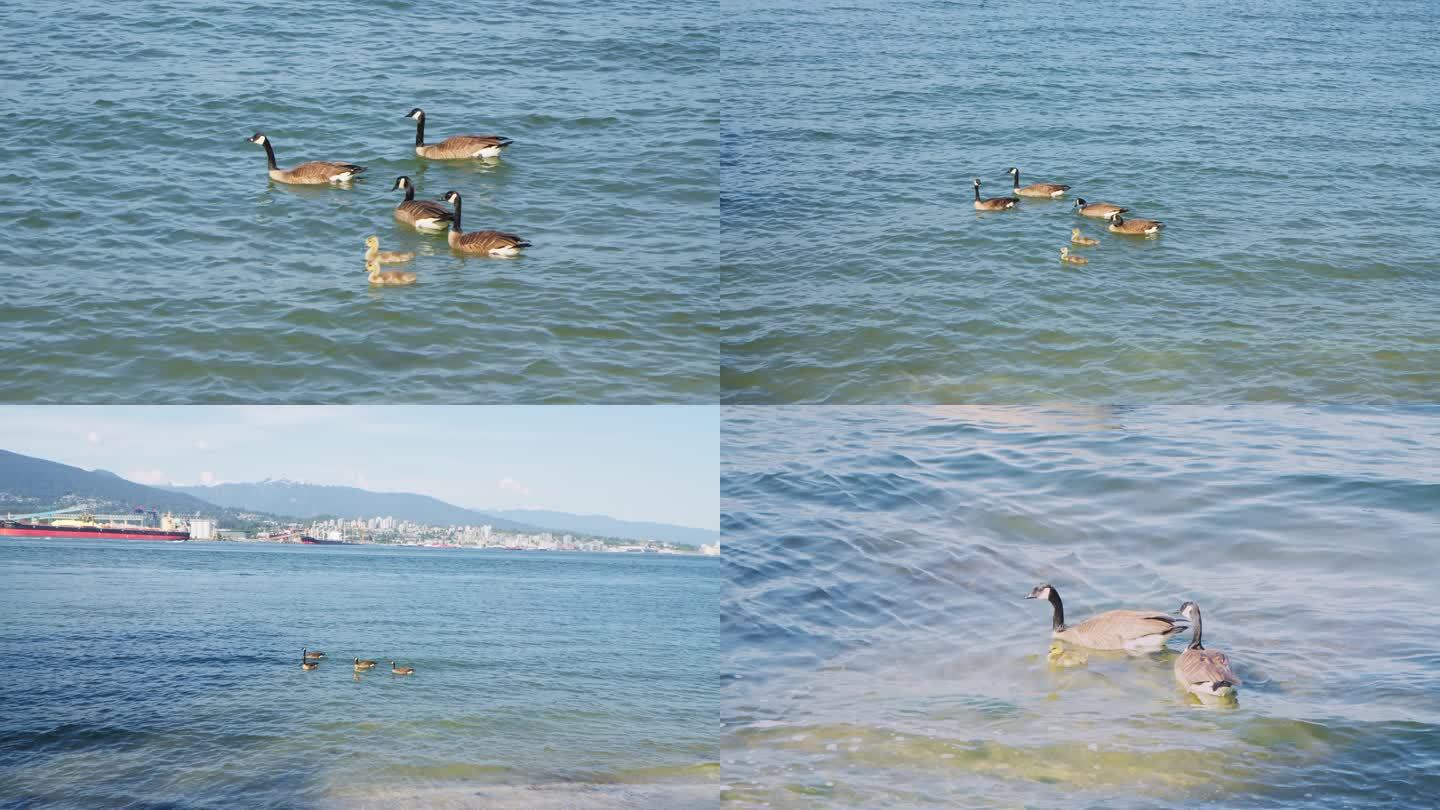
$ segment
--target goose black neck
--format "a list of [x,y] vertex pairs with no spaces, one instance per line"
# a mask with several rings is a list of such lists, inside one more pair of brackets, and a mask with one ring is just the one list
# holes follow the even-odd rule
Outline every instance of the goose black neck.
[[974,185],[974,196],[976,201],[979,201],[981,199],[980,194],[980,190],[979,185]]
[[451,231],[457,234],[462,232],[461,219],[462,214],[461,209],[462,205],[460,196],[456,195],[453,204],[454,210],[451,225]]
[[1197,605],[1194,609],[1193,622],[1193,632],[1191,641],[1188,646],[1189,649],[1204,649],[1202,643],[1202,625],[1201,614]]
[[414,198],[415,192],[414,188],[412,184],[407,183],[405,187],[405,201],[412,201]]
[[423,113],[416,118],[416,125],[415,146],[420,146],[424,145],[424,139],[425,121]]
[[1013,173],[1014,184],[1013,187],[1017,190],[1020,186],[1020,175],[1018,170]]
[[1049,591],[1049,600],[1053,607],[1052,629],[1058,631],[1064,629],[1064,615],[1063,604],[1057,590],[1052,587]]
[[277,169],[278,167],[273,149],[271,143],[266,139],[263,143],[267,156],[268,166],[271,169]]

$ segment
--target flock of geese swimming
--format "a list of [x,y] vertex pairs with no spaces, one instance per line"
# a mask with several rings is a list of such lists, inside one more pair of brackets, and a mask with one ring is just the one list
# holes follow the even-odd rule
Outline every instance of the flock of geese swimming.
[[[982,198],[980,194],[981,180],[974,177],[974,207],[976,211],[988,212],[1013,210],[1023,197],[1051,199],[1060,199],[1071,189],[1070,185],[1050,183],[1032,183],[1021,187],[1019,168],[1013,167],[1006,171],[1013,179],[1012,196],[1002,197]],[[1073,208],[1082,216],[1107,220],[1109,232],[1131,236],[1154,237],[1164,227],[1163,223],[1155,220],[1122,218],[1131,209],[1105,202],[1088,202],[1083,198],[1076,198]],[[1080,228],[1072,228],[1070,241],[1075,246],[1090,247],[1099,245],[1099,240],[1081,235]],[[1060,249],[1061,262],[1074,265],[1088,264],[1088,259],[1070,252],[1067,246]]]
[[[451,249],[462,254],[507,257],[517,256],[532,244],[516,234],[496,230],[462,231],[462,197],[456,190],[448,191],[436,201],[415,199],[415,186],[408,176],[399,176],[390,190],[403,190],[406,196],[394,209],[394,218],[422,233],[448,232],[447,240]],[[405,116],[416,121],[414,152],[420,157],[433,160],[495,159],[514,142],[510,139],[494,135],[455,135],[437,143],[425,143],[425,112],[417,106]],[[268,136],[257,132],[247,140],[264,147],[267,157],[269,179],[288,184],[349,186],[367,167],[351,163],[324,161],[309,161],[287,169],[278,166],[273,145]],[[410,285],[418,279],[414,272],[382,271],[381,264],[407,262],[416,258],[414,253],[380,252],[377,236],[366,238],[365,265],[369,281],[374,285]],[[454,209],[448,209],[440,202],[449,203]]]
[[[320,660],[326,657],[326,653],[322,651],[310,651],[305,647],[302,651],[302,662],[301,667],[303,671],[313,671],[319,667]],[[379,662],[373,660],[355,657],[353,663],[354,673],[367,673],[375,668]],[[414,668],[407,666],[398,666],[396,662],[392,660],[390,664],[392,675],[407,676],[414,674]]]
[[[1175,679],[1185,690],[1204,700],[1234,697],[1241,680],[1235,674],[1225,653],[1205,648],[1202,643],[1202,625],[1200,609],[1194,601],[1185,601],[1178,610],[1183,619],[1174,618],[1161,611],[1115,610],[1101,613],[1075,625],[1066,625],[1063,605],[1058,591],[1051,584],[1042,584],[1032,590],[1026,599],[1047,599],[1052,605],[1052,637],[1059,641],[1096,650],[1155,651],[1164,648],[1169,637],[1187,629],[1182,620],[1193,623],[1191,642],[1175,660],[1173,667]],[[1084,660],[1067,652],[1061,644],[1052,646],[1049,659],[1052,663],[1069,666]]]

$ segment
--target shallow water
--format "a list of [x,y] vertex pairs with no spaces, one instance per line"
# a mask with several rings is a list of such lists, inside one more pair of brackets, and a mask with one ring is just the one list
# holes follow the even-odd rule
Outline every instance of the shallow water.
[[[1430,401],[1440,383],[1440,270],[1436,230],[1440,145],[1431,130],[1440,113],[1440,57],[1431,44],[1440,19],[1437,3],[1276,2],[1252,6],[1122,0],[1067,11],[1023,2],[893,4],[870,1],[788,3],[727,0],[724,64],[721,224],[725,238],[721,385],[728,402],[1045,402]],[[1005,194],[1017,164],[1024,182],[1066,182],[1082,197],[1124,205],[1169,227],[1158,240],[1115,237],[1069,210],[1070,201],[1024,201],[1014,213],[976,215],[970,179],[981,177],[986,196]],[[1056,256],[1074,226],[1101,240],[1084,268],[1067,268]]]
[[[7,663],[6,710],[0,718],[0,796],[27,806],[138,803],[170,806],[278,806],[404,802],[411,796],[516,796],[521,786],[544,785],[548,797],[595,784],[636,785],[636,795],[690,795],[717,777],[717,566],[709,559],[631,555],[246,546],[206,543],[161,546],[115,542],[7,540],[0,545],[0,654]],[[397,679],[387,666],[357,679],[349,662],[356,656],[412,664],[417,674]],[[328,652],[319,669],[306,673],[297,665],[303,646]]]
[[[0,349],[7,361],[0,397],[14,401],[103,402],[522,402],[712,402],[718,390],[712,246],[718,213],[718,126],[713,9],[708,3],[487,3],[483,9],[453,0],[410,4],[149,2],[124,4],[84,1],[63,6],[27,3],[0,13],[0,40],[10,58],[0,68],[0,115],[10,136],[0,146],[6,289],[0,300]],[[396,176],[412,176],[423,199],[461,191],[466,228],[517,231],[536,246],[520,259],[457,258],[440,236],[421,236],[393,221]],[[468,132],[495,132],[517,141],[499,163],[423,161],[413,154],[414,122],[403,117],[415,105],[427,110],[427,140]],[[263,149],[244,140],[258,130],[272,137],[281,167],[316,159],[358,162],[369,170],[351,190],[288,186],[267,180]],[[379,234],[383,249],[416,251],[417,287],[368,289],[361,258],[366,234]]]
[[[1440,670],[1433,585],[1440,558],[1440,410],[1247,406],[1222,408],[727,408],[723,475],[726,584],[722,596],[722,773],[729,807],[1081,806],[1086,807],[1420,807],[1440,792]],[[1229,652],[1244,683],[1234,706],[1198,706],[1175,687],[1171,667],[1188,634],[1160,654],[1091,654],[1079,667],[1048,664],[1050,609],[1022,597],[1043,581],[1060,589],[1070,622],[1104,610],[1128,607],[1174,611],[1188,598],[1202,605],[1206,647]]]

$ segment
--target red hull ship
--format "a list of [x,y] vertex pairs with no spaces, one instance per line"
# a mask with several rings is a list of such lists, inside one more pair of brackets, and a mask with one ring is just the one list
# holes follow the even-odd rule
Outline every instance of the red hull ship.
[[173,542],[182,542],[190,539],[189,531],[169,531],[157,529],[99,526],[101,525],[79,526],[52,525],[12,521],[0,521],[0,537],[34,537],[96,539],[116,539]]

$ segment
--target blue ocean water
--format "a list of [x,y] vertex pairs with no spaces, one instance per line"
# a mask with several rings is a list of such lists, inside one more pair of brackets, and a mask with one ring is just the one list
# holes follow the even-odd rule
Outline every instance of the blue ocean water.
[[[199,0],[49,4],[23,1],[0,9],[0,115],[8,124],[0,148],[5,293],[0,298],[0,397],[9,401],[83,403],[282,402],[713,402],[718,390],[713,244],[718,213],[718,100],[713,65],[718,49],[712,4],[690,0],[669,3],[467,2],[210,2]],[[393,221],[400,175],[411,176],[422,199],[460,191],[466,228],[517,231],[536,247],[514,260],[458,257],[440,236],[423,236]],[[516,141],[499,163],[424,161],[413,154],[414,122],[403,116],[417,105],[427,110],[427,141],[464,133],[497,133]],[[369,168],[351,190],[285,185],[267,179],[264,150],[245,140],[257,131],[272,138],[281,167],[312,160],[353,161]],[[383,250],[416,251],[414,288],[369,288],[363,266],[364,238],[378,234]]]
[[[1063,6],[1022,2],[725,1],[721,230],[725,234],[721,389],[728,403],[1347,402],[1431,401],[1440,385],[1440,207],[1440,142],[1433,130],[1440,113],[1440,57],[1433,46],[1440,5],[1422,0],[1377,4],[1283,1],[1252,4],[1112,2]],[[986,197],[1010,190],[1009,167],[1020,167],[1023,182],[1061,182],[1074,188],[1064,201],[1023,201],[1015,212],[979,215],[972,209],[972,178],[981,178]],[[1157,240],[1117,237],[1068,208],[1076,196],[1123,205],[1168,227]],[[1100,241],[1084,267],[1067,267],[1057,259],[1074,226]]]
[[[722,769],[727,807],[1194,807],[1299,808],[1431,806],[1440,789],[1440,628],[1433,595],[1440,558],[1440,409],[1269,406],[1195,408],[735,407],[725,410],[723,489],[726,583],[722,598]],[[1176,611],[1185,599],[1202,605],[1205,646],[1229,653],[1243,682],[1236,705],[1200,706],[1175,687],[1171,667],[1188,634],[1152,656],[1093,653],[1074,667],[1048,664],[1049,606],[1022,598],[1043,581],[1061,590],[1070,623],[1111,608]]]
[[[0,797],[12,807],[80,806],[214,807],[436,805],[439,795],[492,806],[514,805],[480,796],[530,796],[529,806],[573,790],[615,791],[680,798],[653,806],[693,806],[693,795],[715,796],[719,569],[713,559],[627,554],[576,554],[188,543],[177,545],[110,541],[6,540],[0,543],[0,649],[7,681],[0,720]],[[316,671],[300,670],[302,646],[328,653]],[[373,674],[354,675],[354,657],[381,660]],[[416,668],[404,679],[388,673],[391,658]]]

